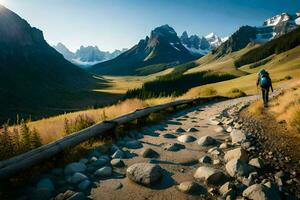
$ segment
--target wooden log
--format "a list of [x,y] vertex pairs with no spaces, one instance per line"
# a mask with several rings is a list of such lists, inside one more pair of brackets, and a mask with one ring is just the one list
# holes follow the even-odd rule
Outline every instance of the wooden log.
[[180,100],[172,102],[154,106],[138,110],[118,117],[112,120],[101,122],[94,125],[78,132],[74,133],[56,141],[42,146],[38,148],[20,155],[14,157],[4,161],[0,161],[0,179],[8,178],[30,167],[46,160],[68,148],[75,146],[92,138],[96,136],[101,135],[106,132],[113,129],[117,126],[146,116],[151,113],[155,112],[171,107],[175,107],[179,105],[187,104],[192,103],[196,99],[188,99],[186,100]]

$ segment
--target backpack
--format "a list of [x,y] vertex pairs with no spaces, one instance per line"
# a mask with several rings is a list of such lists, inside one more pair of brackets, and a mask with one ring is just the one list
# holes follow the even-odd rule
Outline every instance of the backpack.
[[266,88],[270,86],[270,80],[269,82],[268,72],[267,72],[264,70],[260,72],[259,75],[259,79],[260,77],[259,82],[261,87]]

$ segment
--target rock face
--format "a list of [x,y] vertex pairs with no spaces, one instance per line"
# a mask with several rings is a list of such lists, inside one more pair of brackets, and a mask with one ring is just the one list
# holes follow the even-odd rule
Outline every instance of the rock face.
[[256,171],[255,170],[255,169],[243,161],[241,160],[236,159],[232,159],[227,163],[225,167],[228,174],[233,177],[236,176],[248,176],[250,172]]
[[131,180],[135,182],[143,185],[150,186],[161,178],[162,174],[162,170],[160,166],[155,164],[145,163],[138,163],[131,165],[127,170],[127,177]]
[[233,144],[237,143],[241,143],[245,141],[246,141],[246,134],[244,133],[240,130],[234,129],[230,134],[231,139]]
[[85,172],[86,169],[86,165],[80,162],[73,162],[75,163],[71,163],[66,166],[64,170],[64,174],[67,175],[71,175],[77,172]]
[[254,200],[279,200],[281,199],[278,194],[277,192],[274,192],[269,188],[264,185],[260,184],[255,184],[253,185],[252,185],[245,190],[243,192],[243,196],[249,199]]
[[206,181],[207,184],[215,185],[219,185],[223,184],[226,180],[227,178],[222,171],[217,170],[213,168],[207,167],[199,167],[196,171],[194,175],[194,178]]
[[179,136],[177,139],[179,142],[186,143],[192,142],[196,140],[196,138],[192,136],[188,135],[181,135],[183,136]]
[[229,151],[225,153],[224,159],[226,162],[231,160],[234,159],[238,159],[243,161],[248,162],[248,157],[247,152],[243,149],[239,147],[239,148],[234,149]]
[[215,144],[216,140],[213,138],[209,136],[204,136],[200,138],[199,137],[198,142],[197,140],[198,145],[203,146],[209,146]]

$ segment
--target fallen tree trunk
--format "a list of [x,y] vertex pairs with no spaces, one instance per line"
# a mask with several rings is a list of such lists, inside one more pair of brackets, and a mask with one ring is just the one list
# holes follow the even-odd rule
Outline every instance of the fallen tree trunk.
[[0,179],[3,179],[11,177],[19,172],[48,159],[52,157],[66,149],[73,147],[92,138],[96,136],[102,135],[106,132],[113,129],[117,126],[140,118],[148,115],[155,112],[163,110],[167,108],[173,107],[181,105],[193,103],[201,101],[206,101],[217,98],[200,98],[196,99],[180,100],[168,103],[145,108],[140,110],[137,110],[133,112],[116,118],[108,121],[100,122],[92,126],[75,133],[74,133],[56,141],[40,147],[31,151],[22,154],[1,162],[0,163]]

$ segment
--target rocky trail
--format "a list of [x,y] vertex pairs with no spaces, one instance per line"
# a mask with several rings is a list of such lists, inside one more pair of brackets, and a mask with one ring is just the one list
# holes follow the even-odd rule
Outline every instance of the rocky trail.
[[[118,140],[108,148],[93,149],[87,156],[77,162],[69,164],[63,168],[52,169],[49,173],[38,179],[35,186],[25,189],[21,199],[53,199],[58,200],[73,199],[122,199],[126,200],[153,199],[259,199],[298,199],[284,187],[281,179],[284,173],[278,169],[270,169],[269,161],[265,160],[261,149],[257,147],[258,131],[250,132],[249,125],[244,127],[244,122],[239,117],[239,112],[258,96],[251,96],[242,98],[215,103],[204,106],[198,106],[169,116],[163,121],[157,124],[132,131],[126,136]],[[298,181],[295,174],[291,181]]]

